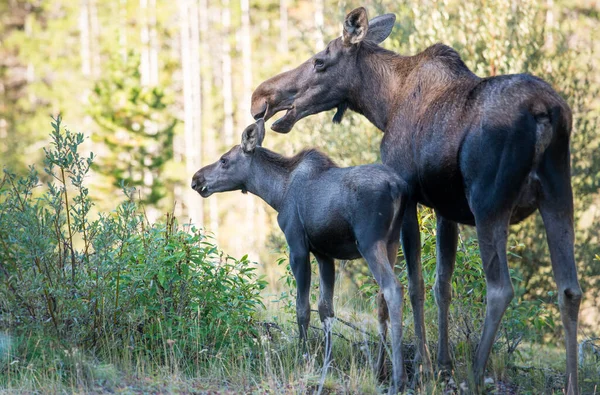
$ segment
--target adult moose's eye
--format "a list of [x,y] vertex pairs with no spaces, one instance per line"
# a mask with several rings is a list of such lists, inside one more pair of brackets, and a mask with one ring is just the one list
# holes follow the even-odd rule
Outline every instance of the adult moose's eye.
[[324,69],[325,65],[325,61],[322,59],[315,59],[314,64],[314,66],[315,70],[320,71]]
[[222,158],[220,159],[220,163],[223,167],[227,167],[227,166],[229,162],[227,158]]

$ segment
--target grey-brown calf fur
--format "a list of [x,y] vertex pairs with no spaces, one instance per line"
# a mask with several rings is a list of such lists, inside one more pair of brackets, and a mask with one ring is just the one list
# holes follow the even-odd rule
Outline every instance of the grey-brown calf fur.
[[393,14],[380,15],[369,22],[364,8],[357,8],[346,17],[342,36],[330,42],[327,48],[294,69],[271,78],[257,87],[252,97],[252,115],[268,119],[279,111],[286,110],[285,115],[273,124],[272,130],[287,134],[297,121],[312,114],[337,108],[333,121],[340,122],[346,108],[361,113],[384,133],[381,145],[382,162],[394,169],[408,184],[411,194],[408,198],[401,237],[408,270],[410,299],[413,307],[418,359],[426,373],[432,371],[425,335],[423,311],[424,285],[420,262],[420,236],[417,219],[417,202],[434,208],[437,216],[437,278],[435,286],[439,327],[438,365],[441,370],[452,370],[448,344],[448,312],[451,295],[450,287],[457,247],[458,223],[476,225],[487,286],[487,309],[483,332],[475,355],[474,366],[475,381],[480,391],[485,367],[500,321],[514,294],[507,265],[506,247],[509,224],[519,222],[539,209],[545,225],[566,339],[566,386],[568,394],[577,394],[577,322],[582,292],[578,283],[574,258],[573,199],[570,178],[570,160],[569,145],[572,121],[571,111],[563,99],[544,80],[525,74],[480,78],[467,68],[456,51],[442,44],[436,44],[413,56],[402,56],[377,46],[391,33],[395,19]]
[[[327,156],[316,150],[305,150],[293,157],[287,158],[260,147],[264,134],[264,122],[260,120],[243,131],[242,144],[232,148],[216,162],[201,169],[193,177],[191,186],[205,198],[213,193],[237,190],[247,191],[260,197],[278,212],[277,220],[289,246],[291,268],[297,283],[296,307],[300,338],[305,340],[310,318],[309,300],[311,271],[309,255],[312,251],[319,264],[320,284],[319,313],[326,335],[325,366],[328,365],[331,349],[331,320],[334,316],[333,297],[335,274],[334,259],[354,259],[364,257],[380,288],[389,309],[392,338],[392,391],[402,390],[405,382],[405,372],[401,351],[403,290],[393,270],[397,255],[401,223],[404,210],[404,196],[407,192],[405,182],[387,166],[374,164],[339,169]],[[380,322],[382,333],[386,331],[387,312],[386,305],[380,302]],[[383,344],[380,348],[380,359],[384,352]]]

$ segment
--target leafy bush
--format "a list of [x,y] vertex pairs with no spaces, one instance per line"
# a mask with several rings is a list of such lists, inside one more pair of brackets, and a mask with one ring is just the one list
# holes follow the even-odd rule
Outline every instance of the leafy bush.
[[[249,342],[254,335],[253,321],[256,308],[262,305],[260,294],[266,283],[254,273],[255,268],[245,256],[240,260],[224,256],[204,232],[192,227],[180,228],[172,215],[167,215],[165,223],[148,224],[141,209],[133,198],[133,190],[123,189],[127,198],[112,213],[101,213],[93,220],[91,213],[93,206],[84,183],[95,156],[83,157],[79,150],[84,138],[82,134],[61,131],[60,117],[53,123],[52,146],[46,152],[44,175],[39,175],[33,166],[25,177],[18,177],[5,169],[0,189],[0,327],[17,335],[27,333],[43,334],[66,351],[76,347],[101,353],[117,354],[124,349],[135,355],[150,354],[159,363],[171,363],[176,357],[185,358],[204,350],[210,355],[230,343],[241,344]],[[47,187],[41,192],[38,187],[43,176]],[[7,369],[7,361],[0,361],[0,371]]]

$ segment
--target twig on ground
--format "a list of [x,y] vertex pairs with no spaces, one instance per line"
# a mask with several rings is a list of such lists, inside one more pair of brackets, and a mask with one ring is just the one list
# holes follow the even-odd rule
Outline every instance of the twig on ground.
[[[363,329],[352,323],[342,319],[338,317],[332,317],[337,321],[338,321],[347,326],[366,335],[368,335],[372,337],[376,337],[378,335],[375,335]],[[311,308],[311,312],[315,312],[318,313],[318,311]]]

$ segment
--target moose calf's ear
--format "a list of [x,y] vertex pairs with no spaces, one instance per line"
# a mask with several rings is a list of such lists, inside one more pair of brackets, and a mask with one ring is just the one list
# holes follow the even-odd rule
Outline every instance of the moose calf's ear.
[[374,42],[378,44],[384,41],[390,34],[394,26],[395,21],[396,17],[395,14],[390,13],[388,14],[380,15],[370,20],[368,26],[368,32],[365,39]]
[[241,146],[242,150],[247,153],[254,151],[258,141],[258,133],[256,125],[252,124],[247,127],[244,131],[242,135]]
[[366,9],[363,6],[352,11],[346,16],[343,27],[343,41],[344,45],[352,45],[361,42],[365,37],[369,29],[368,18]]
[[244,131],[242,135],[241,147],[243,151],[248,153],[253,152],[256,146],[261,146],[263,139],[264,141],[265,132],[264,119],[261,118],[255,123],[248,126]]

